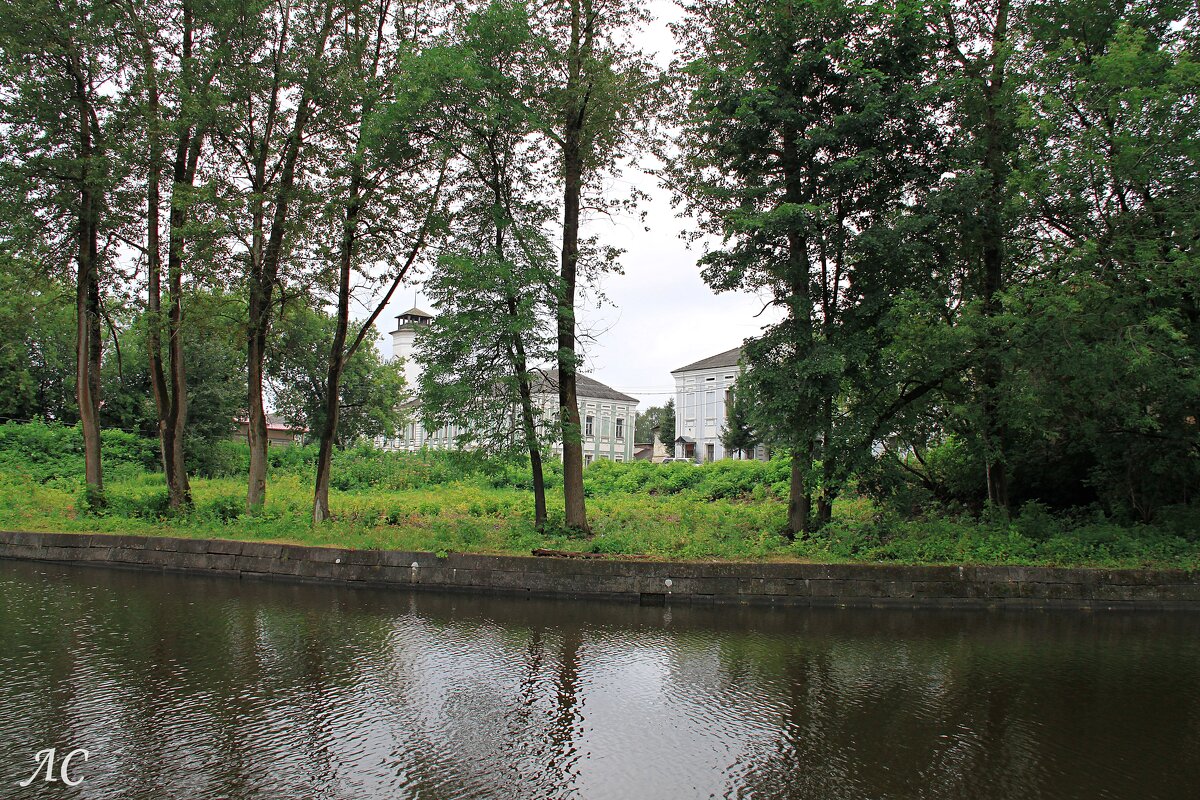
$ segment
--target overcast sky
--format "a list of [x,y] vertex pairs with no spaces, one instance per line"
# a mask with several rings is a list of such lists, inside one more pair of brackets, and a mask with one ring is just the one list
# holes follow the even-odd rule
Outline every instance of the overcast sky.
[[[580,310],[581,327],[592,335],[584,344],[586,359],[584,371],[600,381],[640,399],[642,408],[661,404],[673,394],[671,370],[740,345],[745,338],[755,335],[768,322],[779,318],[773,308],[756,318],[764,302],[749,293],[714,293],[703,281],[695,262],[702,252],[696,244],[690,251],[679,235],[690,224],[676,216],[667,192],[641,169],[628,169],[622,178],[651,195],[642,207],[647,213],[645,225],[635,218],[592,221],[586,233],[598,233],[605,243],[624,248],[623,275],[606,275],[599,284],[608,301],[600,306],[589,300]],[[666,23],[680,14],[673,2],[660,0],[649,5],[657,20],[635,39],[645,52],[654,54],[661,68],[669,64],[676,45]],[[378,327],[383,335],[394,328],[395,316],[412,306],[414,289],[402,287]],[[385,355],[390,355],[390,336],[380,343]],[[418,305],[436,313],[419,295]],[[648,157],[642,168],[653,167]]]

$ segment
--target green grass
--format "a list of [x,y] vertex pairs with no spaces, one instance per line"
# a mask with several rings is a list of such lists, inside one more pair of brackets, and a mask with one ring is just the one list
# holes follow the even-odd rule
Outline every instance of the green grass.
[[106,507],[101,514],[83,510],[82,460],[62,426],[0,425],[0,529],[39,531],[102,532],[279,542],[342,547],[525,555],[538,548],[690,560],[774,560],[927,564],[1001,564],[1200,569],[1200,527],[1185,509],[1155,525],[1120,525],[1094,514],[1063,518],[1031,504],[1013,519],[933,516],[905,519],[855,495],[836,502],[833,522],[821,532],[791,543],[785,537],[786,463],[724,462],[705,466],[596,463],[584,473],[592,535],[583,539],[562,533],[561,473],[549,472],[550,533],[534,530],[528,469],[464,454],[382,454],[364,448],[340,452],[335,460],[331,506],[336,519],[314,527],[311,520],[313,450],[307,447],[273,451],[266,506],[254,516],[244,514],[245,480],[239,476],[245,447],[231,442],[217,461],[229,474],[193,478],[194,511],[176,515],[168,508],[162,474],[150,470],[154,449],[122,436],[106,442]]

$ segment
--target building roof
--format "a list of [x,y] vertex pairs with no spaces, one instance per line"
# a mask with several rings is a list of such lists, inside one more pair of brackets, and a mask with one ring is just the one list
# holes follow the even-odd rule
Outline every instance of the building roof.
[[673,370],[671,374],[689,371],[738,366],[740,360],[742,356],[742,347],[739,347],[720,353]]
[[[307,432],[308,430],[304,425],[296,425],[288,421],[284,416],[271,413],[265,415],[268,430],[296,432]],[[240,416],[235,420],[237,425],[248,426],[249,424],[248,419],[244,416]]]
[[[576,373],[577,396],[581,398],[590,398],[635,403],[639,403],[638,399],[618,391],[582,373]],[[535,380],[535,391],[546,392],[557,391],[558,381],[558,369],[550,369],[545,371],[544,376],[541,380]]]
[[411,317],[415,317],[419,319],[430,320],[435,319],[434,315],[419,308],[414,306],[414,307],[404,312],[396,317],[397,330],[391,333],[394,333],[410,323],[404,319]]

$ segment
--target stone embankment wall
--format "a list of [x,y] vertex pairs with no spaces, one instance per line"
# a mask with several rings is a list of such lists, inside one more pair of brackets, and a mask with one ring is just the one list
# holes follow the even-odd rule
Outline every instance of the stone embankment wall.
[[1200,610],[1200,573],[1165,570],[1121,570],[1005,567],[669,562],[546,557],[518,557],[452,554],[442,559],[431,553],[324,548],[250,542],[114,535],[0,532],[0,558],[228,575],[232,577],[324,581],[403,588],[618,599],[642,602],[876,606],[1140,608]]

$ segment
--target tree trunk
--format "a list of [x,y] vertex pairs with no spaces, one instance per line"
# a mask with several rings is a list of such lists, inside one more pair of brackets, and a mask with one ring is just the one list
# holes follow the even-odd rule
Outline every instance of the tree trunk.
[[313,521],[317,523],[330,519],[329,491],[332,451],[335,445],[340,407],[340,385],[347,356],[345,351],[349,320],[350,283],[354,249],[360,206],[360,192],[361,178],[360,169],[356,161],[350,180],[349,199],[344,218],[339,255],[339,283],[335,334],[330,348],[325,389],[325,412],[320,439],[314,496]]
[[575,333],[575,297],[579,226],[579,215],[582,163],[581,156],[576,152],[567,154],[564,225],[561,270],[561,281],[557,320],[558,342],[558,385],[563,457],[564,482],[565,523],[568,528],[588,532],[582,472],[583,466],[582,432],[578,407],[576,374],[577,360]]
[[[326,380],[325,419],[320,434],[313,511],[313,522],[318,523],[328,520],[332,517],[329,502],[329,489],[331,470],[332,452],[336,442],[336,432],[340,407],[340,397],[341,365],[335,365],[331,359]],[[343,346],[345,335],[344,330],[340,333]]]
[[[184,451],[188,401],[182,335],[183,230],[187,220],[187,209],[179,199],[181,187],[193,186],[202,135],[184,124],[178,135],[172,174],[172,194],[168,240],[168,314],[167,318],[168,366],[164,368],[162,353],[161,255],[160,232],[161,172],[162,147],[159,143],[160,107],[157,75],[151,43],[143,31],[143,51],[147,76],[150,113],[150,138],[147,221],[148,281],[148,317],[147,344],[151,387],[156,406],[161,458],[171,507],[177,509],[191,507],[192,501]],[[182,53],[185,93],[192,46],[192,20],[190,7],[184,2]]]
[[94,138],[99,132],[93,130],[93,111],[87,95],[87,88],[77,56],[71,55],[70,70],[75,89],[75,98],[78,105],[79,127],[80,187],[78,214],[76,297],[77,326],[76,331],[76,396],[84,442],[85,464],[85,479],[91,504],[104,505],[99,414],[101,353],[98,264],[98,228],[101,199],[100,189],[93,184],[91,160],[94,156]]
[[1006,511],[1009,507],[1008,476],[1005,456],[1008,434],[999,406],[1004,376],[999,350],[1004,346],[1004,334],[996,328],[996,318],[1002,313],[1000,295],[1004,287],[1004,226],[1003,209],[1008,172],[1007,159],[1012,144],[1007,141],[1004,102],[1004,92],[1009,0],[999,0],[992,37],[990,75],[984,86],[985,105],[983,130],[984,166],[990,177],[984,201],[981,241],[983,268],[982,285],[985,344],[983,348],[981,407],[983,418],[988,496],[988,501]]
[[581,84],[583,64],[591,45],[583,30],[581,0],[571,0],[571,47],[569,55],[567,93],[575,99],[569,104],[562,145],[564,188],[564,218],[559,295],[557,311],[558,385],[564,478],[565,524],[567,528],[588,533],[583,481],[583,448],[576,380],[577,358],[575,330],[575,298],[579,249],[579,221],[584,163],[582,148],[585,124],[588,118],[587,97]]
[[[259,263],[255,264],[252,256],[248,317],[247,357],[248,393],[248,436],[250,451],[247,498],[247,510],[254,513],[265,504],[268,440],[264,399],[264,367],[268,336],[272,319],[274,291],[278,275],[300,153],[306,128],[312,109],[312,95],[315,80],[314,69],[310,68],[298,99],[293,125],[285,144],[283,163],[275,196],[270,231]],[[315,63],[322,58],[333,24],[332,6],[327,5],[323,24],[310,57]]]
[[[518,381],[518,390],[521,410],[522,432],[530,459],[535,505],[535,527],[539,530],[544,529],[547,519],[547,512],[543,468],[540,445],[538,438],[532,398],[533,393],[524,345],[519,336],[513,336],[511,352],[513,359],[514,372]],[[509,297],[507,301],[510,315],[515,315],[517,303],[515,298]]]
[[791,468],[789,490],[788,517],[788,533],[791,540],[798,534],[809,532],[812,500],[807,481],[807,474],[811,467],[811,450],[796,447],[791,454]]
[[830,522],[833,504],[836,494],[836,490],[834,484],[836,476],[836,466],[832,451],[833,425],[833,401],[831,397],[825,396],[822,410],[823,420],[823,428],[821,454],[822,470],[822,482],[817,504],[817,517],[814,529],[819,530]]
[[259,283],[255,282],[251,286],[249,309],[250,328],[248,340],[247,372],[248,380],[248,442],[250,453],[248,480],[247,508],[252,514],[263,507],[266,495],[267,456],[268,438],[263,391],[263,373],[268,326],[266,319],[271,298],[269,290],[265,293]]
[[[812,528],[812,488],[808,479],[815,453],[815,438],[812,427],[818,412],[811,389],[797,398],[794,425],[802,440],[792,442],[792,464],[789,492],[788,532],[793,538],[798,534],[807,534]],[[788,302],[790,330],[797,359],[803,360],[811,354],[813,339],[813,304],[810,288],[811,263],[808,238],[800,231],[794,229],[787,232],[787,252],[789,291]],[[783,131],[783,169],[786,184],[784,200],[797,205],[811,201],[811,190],[806,189],[804,166],[796,145],[804,132],[786,125]]]

